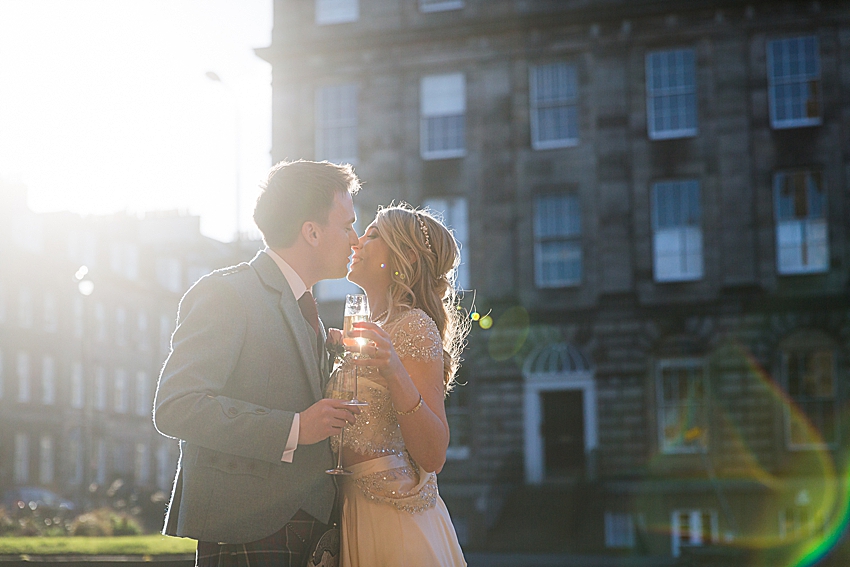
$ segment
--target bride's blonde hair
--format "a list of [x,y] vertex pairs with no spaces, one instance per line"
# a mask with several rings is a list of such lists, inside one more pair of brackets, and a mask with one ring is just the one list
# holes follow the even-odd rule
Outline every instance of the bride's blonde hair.
[[434,320],[441,336],[443,347],[444,379],[446,394],[452,389],[460,362],[460,358],[470,326],[468,320],[459,308],[458,297],[455,282],[460,259],[459,246],[451,231],[429,210],[416,209],[405,203],[379,208],[374,224],[380,236],[387,244],[391,252],[389,269],[393,275],[391,284],[388,289],[388,311],[384,319],[390,320],[398,308],[419,308]]

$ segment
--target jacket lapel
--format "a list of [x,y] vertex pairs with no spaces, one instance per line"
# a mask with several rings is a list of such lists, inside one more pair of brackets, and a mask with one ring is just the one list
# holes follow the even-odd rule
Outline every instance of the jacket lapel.
[[313,393],[316,399],[323,398],[320,371],[316,356],[316,339],[313,330],[304,318],[291,289],[285,278],[271,257],[261,251],[251,262],[266,285],[276,290],[280,295],[278,306],[283,315],[284,322],[290,327],[296,340],[298,350],[307,372],[307,378]]

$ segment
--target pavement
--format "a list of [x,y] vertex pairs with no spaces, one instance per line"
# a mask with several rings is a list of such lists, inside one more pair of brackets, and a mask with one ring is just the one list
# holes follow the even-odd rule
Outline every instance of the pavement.
[[558,554],[489,553],[464,552],[469,567],[673,567],[677,561],[671,557],[657,557],[645,556],[623,557],[604,555]]

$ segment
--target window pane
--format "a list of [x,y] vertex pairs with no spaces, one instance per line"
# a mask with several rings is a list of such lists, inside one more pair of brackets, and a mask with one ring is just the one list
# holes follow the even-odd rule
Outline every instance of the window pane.
[[359,16],[359,4],[358,0],[316,0],[315,5],[315,9],[316,23],[321,25],[350,22],[356,21]]
[[323,159],[335,163],[355,163],[358,155],[357,108],[357,84],[346,84],[319,88],[316,92],[315,124],[316,154],[317,159]]
[[771,99],[771,118],[773,126],[779,128],[820,124],[820,78],[819,49],[816,36],[809,36],[770,41],[768,47],[768,69]]
[[696,102],[695,56],[693,49],[650,52],[646,58],[647,104],[647,122],[651,138],[669,138],[694,135],[697,129]]
[[581,227],[579,203],[577,195],[543,195],[535,198],[535,217],[534,230],[537,243],[535,248],[536,278],[539,287],[555,287],[579,284],[581,280],[581,269],[582,258],[580,242]]

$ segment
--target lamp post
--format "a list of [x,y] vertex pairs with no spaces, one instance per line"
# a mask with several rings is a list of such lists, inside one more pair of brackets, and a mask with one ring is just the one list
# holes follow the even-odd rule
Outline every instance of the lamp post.
[[236,218],[236,234],[235,238],[237,243],[241,240],[241,200],[240,177],[240,155],[241,151],[240,144],[240,126],[241,128],[240,116],[237,99],[232,89],[213,71],[209,71],[204,75],[210,80],[218,83],[227,91],[233,102],[234,114],[235,144],[235,172],[236,206],[235,210]]

